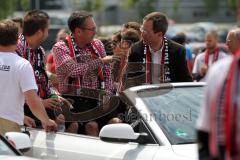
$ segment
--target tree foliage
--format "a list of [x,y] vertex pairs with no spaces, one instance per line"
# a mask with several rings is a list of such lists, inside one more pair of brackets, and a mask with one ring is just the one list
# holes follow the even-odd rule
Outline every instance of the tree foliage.
[[139,11],[139,15],[140,17],[144,17],[146,15],[151,12],[156,11],[156,2],[159,0],[139,0],[139,2],[137,8],[141,8]]
[[210,14],[213,13],[218,10],[219,6],[219,0],[203,0],[207,9]]
[[3,0],[1,1],[0,10],[0,19],[4,19],[6,18],[13,13],[16,8],[17,2],[16,0]]
[[15,10],[16,12],[17,8],[21,10],[26,11],[30,9],[30,0],[1,0],[0,11],[0,19],[4,19],[8,17],[9,16],[11,16],[14,12]]
[[81,9],[89,11],[99,11],[103,8],[104,4],[104,1],[102,0],[84,0],[86,1],[82,1],[80,6],[79,9]]
[[136,4],[139,0],[123,0],[122,3],[123,8],[127,9],[135,6]]
[[28,0],[20,0],[21,9],[24,11],[26,11],[30,9],[30,1]]
[[226,0],[228,1],[228,5],[231,6],[229,7],[235,11],[237,10],[237,6],[238,0]]
[[178,10],[180,3],[180,1],[178,0],[174,0],[173,3],[173,10],[175,15],[177,15]]

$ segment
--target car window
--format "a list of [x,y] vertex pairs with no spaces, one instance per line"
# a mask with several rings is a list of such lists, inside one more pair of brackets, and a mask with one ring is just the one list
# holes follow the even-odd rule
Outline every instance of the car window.
[[168,89],[164,89],[160,91],[159,88],[152,90],[148,90],[144,92],[138,92],[139,95],[150,110],[154,119],[155,119],[158,124],[168,138],[171,144],[179,144],[192,143],[196,142],[196,137],[195,126],[196,120],[199,114],[199,111],[203,97],[203,87],[189,87],[185,88],[174,88],[170,90]]
[[147,144],[154,144],[158,143],[151,131],[150,132],[149,128],[144,120],[144,118],[142,118],[139,112],[133,107],[131,107],[128,112],[128,118],[126,119],[130,120],[126,123],[129,123],[134,130],[134,132],[139,133],[145,133],[149,136],[145,137],[144,142]]

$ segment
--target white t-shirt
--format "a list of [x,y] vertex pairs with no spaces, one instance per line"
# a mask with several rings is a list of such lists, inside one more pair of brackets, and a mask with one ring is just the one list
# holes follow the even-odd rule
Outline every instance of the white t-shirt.
[[[192,72],[194,74],[198,73],[199,74],[200,74],[200,70],[202,65],[205,64],[205,52],[202,53],[199,54],[199,56],[198,54],[195,60]],[[211,67],[213,63],[214,54],[210,54],[212,55],[209,55],[208,64],[209,67]],[[227,56],[228,56],[225,52],[219,51],[218,60],[222,59]]]
[[37,90],[37,87],[32,67],[30,63],[26,60],[22,58],[15,53],[7,52],[0,52],[0,117],[17,123],[21,125],[23,124],[24,114],[24,108],[23,110],[24,102],[24,92],[34,89]]
[[206,76],[207,81],[207,85],[205,89],[204,100],[203,105],[201,108],[199,117],[197,123],[197,129],[207,132],[209,132],[210,128],[210,106],[211,98],[214,98],[215,94],[216,96],[216,91],[222,87],[229,70],[229,68],[233,59],[232,60],[232,56],[229,56],[225,58],[216,62],[210,69]]

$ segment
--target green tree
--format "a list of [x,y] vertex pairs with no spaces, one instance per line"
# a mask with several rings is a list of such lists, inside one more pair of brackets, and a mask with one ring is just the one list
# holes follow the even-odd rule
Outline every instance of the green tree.
[[227,0],[229,7],[235,11],[237,10],[237,6],[238,0]]
[[219,0],[203,0],[207,9],[207,11],[211,14],[218,10],[219,6]]
[[123,8],[128,9],[131,7],[134,7],[139,0],[123,0],[122,3]]
[[20,0],[21,9],[24,11],[26,11],[30,9],[30,0]]
[[25,11],[29,10],[30,6],[30,0],[1,0],[0,11],[0,19],[4,19],[13,14],[15,10],[17,10],[18,7],[21,7],[18,9]]
[[180,2],[179,0],[174,0],[173,3],[173,10],[175,15],[177,15],[178,10]]
[[0,10],[0,19],[4,19],[8,17],[9,15],[13,14],[13,13],[16,8],[17,1],[15,0],[3,0],[1,1]]
[[81,3],[81,4],[79,8],[80,9],[88,11],[100,11],[102,10],[104,5],[104,1],[102,0],[87,0],[79,2]]

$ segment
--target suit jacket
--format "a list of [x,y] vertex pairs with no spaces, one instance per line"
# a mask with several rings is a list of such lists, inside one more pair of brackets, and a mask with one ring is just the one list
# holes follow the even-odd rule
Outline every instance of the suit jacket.
[[[190,82],[192,81],[192,77],[191,77],[187,67],[186,58],[185,53],[186,55],[186,51],[185,48],[181,45],[170,40],[168,40],[168,45],[169,61],[169,65],[171,82]],[[131,47],[128,59],[129,65],[129,66],[127,70],[127,77],[132,77],[137,75],[137,77],[141,75],[140,73],[146,72],[145,67],[146,63],[143,63],[144,53],[144,46],[143,41],[140,41],[135,44]],[[140,70],[137,72],[131,73],[132,69],[136,71],[136,69]],[[143,64],[141,68],[140,65],[136,65],[136,61],[139,64]]]

